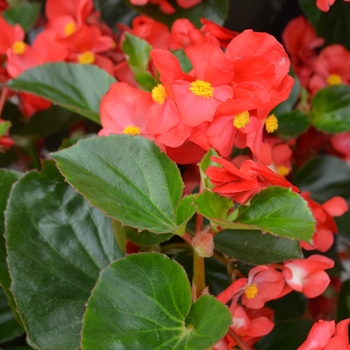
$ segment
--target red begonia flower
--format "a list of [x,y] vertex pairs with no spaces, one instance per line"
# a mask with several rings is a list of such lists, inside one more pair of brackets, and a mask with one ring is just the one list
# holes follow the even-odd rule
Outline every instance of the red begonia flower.
[[334,135],[330,136],[330,141],[334,149],[343,155],[344,155],[345,159],[346,160],[350,158],[350,132],[344,132],[346,133],[341,133]]
[[232,63],[227,60],[219,47],[215,45],[206,43],[197,45],[189,46],[184,50],[193,66],[193,77],[192,81],[184,80],[174,80],[172,86],[181,121],[190,126],[196,126],[203,122],[213,120],[217,107],[229,98],[232,98],[233,94],[231,87],[228,85],[231,81],[234,74]]
[[301,245],[303,249],[310,250],[316,249],[322,252],[328,251],[332,245],[334,241],[334,233],[337,233],[338,231],[336,224],[333,217],[342,215],[348,210],[348,206],[346,201],[342,197],[336,196],[327,201],[321,205],[311,199],[308,192],[304,192],[300,194],[308,203],[308,205],[311,210],[316,221],[316,230],[312,238],[313,242],[312,244],[305,242],[301,241]]
[[329,284],[330,280],[329,275],[323,270],[331,268],[335,265],[333,260],[321,255],[313,255],[305,259],[299,259],[287,262],[285,262],[282,272],[285,278],[286,283],[293,289],[304,294],[308,298],[313,298],[323,293]]
[[298,192],[298,188],[294,186],[289,182],[280,176],[276,174],[263,164],[258,164],[250,160],[244,161],[239,169],[235,167],[232,163],[224,159],[215,157],[210,157],[213,161],[223,166],[222,168],[211,166],[206,169],[206,174],[214,185],[213,191],[227,197],[232,197],[233,200],[243,204],[255,194],[266,188],[270,185],[282,186],[291,188],[293,191]]
[[335,331],[335,321],[328,321],[320,320],[313,325],[311,329],[305,342],[300,346],[299,346],[297,350],[323,350],[333,335]]
[[77,21],[79,25],[85,22],[88,16],[92,14],[94,10],[94,5],[92,0],[72,0],[68,1],[64,0],[47,0],[46,5],[45,11],[47,19],[50,21],[59,16],[71,16]]
[[313,64],[317,56],[316,48],[322,46],[324,43],[324,39],[317,36],[315,29],[311,25],[303,16],[298,16],[290,21],[286,26],[282,34],[282,39],[285,47],[290,56],[292,65],[300,81],[302,86],[307,87],[310,76],[313,70]]
[[134,88],[123,82],[117,82],[112,85],[106,95],[103,96],[100,106],[100,114],[102,129],[99,133],[99,136],[105,136],[111,134],[122,134],[120,133],[135,135],[135,134],[145,136],[151,138],[147,133],[145,127],[147,120],[149,108],[153,102],[150,93]]
[[343,46],[338,44],[334,44],[328,46],[321,51],[317,59],[314,64],[314,73],[310,79],[309,84],[309,89],[311,94],[315,94],[319,90],[327,86],[346,84],[350,84],[350,52]]

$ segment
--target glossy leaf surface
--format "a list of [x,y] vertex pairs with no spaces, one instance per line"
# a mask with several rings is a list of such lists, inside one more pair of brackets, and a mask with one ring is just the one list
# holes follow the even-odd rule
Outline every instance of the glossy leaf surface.
[[158,233],[166,233],[174,231],[179,225],[175,220],[175,208],[181,198],[183,185],[178,168],[154,143],[142,137],[126,135],[111,135],[106,137],[92,138],[81,141],[69,148],[52,154],[53,159],[57,162],[59,168],[69,182],[95,206],[99,208],[109,216],[127,226]]
[[106,350],[119,349],[155,349],[159,348],[202,350],[212,345],[226,333],[231,321],[231,316],[227,308],[213,297],[208,295],[202,296],[192,306],[190,284],[182,267],[165,256],[157,253],[130,255],[112,264],[102,272],[101,276],[94,289],[87,305],[87,311],[84,317],[84,325],[82,333],[82,350],[95,350],[99,348]]
[[238,215],[234,222],[245,224],[282,237],[309,241],[314,233],[315,225],[315,221],[310,211],[307,206],[306,201],[297,194],[286,188],[275,186],[271,186],[254,196],[251,200],[249,206],[245,206],[241,205],[238,209]]
[[94,208],[68,185],[55,167],[51,160],[45,163],[43,173],[31,172],[24,175],[13,188],[5,214],[8,263],[12,280],[11,289],[13,293],[22,319],[29,338],[39,350],[74,350],[79,348],[79,334],[81,330],[84,306],[99,275],[99,271],[111,262],[119,258],[123,255],[117,246],[112,233],[110,220]]
[[94,121],[99,124],[99,105],[102,97],[108,90],[110,86],[116,80],[106,72],[98,67],[93,65],[85,65],[62,62],[49,63],[27,70],[15,79],[8,81],[7,86],[16,91],[28,92],[41,97]]

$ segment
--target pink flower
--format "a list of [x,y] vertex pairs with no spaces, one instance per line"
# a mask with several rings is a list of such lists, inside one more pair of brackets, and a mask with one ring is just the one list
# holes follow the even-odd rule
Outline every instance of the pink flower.
[[286,282],[292,289],[303,293],[308,298],[313,298],[323,293],[329,284],[330,280],[329,275],[323,270],[331,268],[334,266],[334,261],[322,255],[314,255],[304,259],[299,259],[287,262],[284,263],[284,267],[282,271]]

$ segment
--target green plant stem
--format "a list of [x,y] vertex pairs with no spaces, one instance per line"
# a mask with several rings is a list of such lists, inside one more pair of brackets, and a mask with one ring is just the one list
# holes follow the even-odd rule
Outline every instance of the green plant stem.
[[[193,247],[193,282],[196,299],[198,299],[202,293],[206,286],[205,279],[205,269],[204,258],[198,255],[197,251]],[[199,214],[197,214],[196,218],[196,222],[195,235],[202,231],[203,227],[203,216]]]
[[236,343],[240,348],[242,350],[251,350],[249,346],[245,344],[235,331],[229,327],[228,334]]

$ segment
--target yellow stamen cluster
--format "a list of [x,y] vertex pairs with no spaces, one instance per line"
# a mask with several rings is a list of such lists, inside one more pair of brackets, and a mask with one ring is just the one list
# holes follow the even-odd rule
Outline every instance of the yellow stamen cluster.
[[17,41],[12,45],[12,49],[15,54],[20,55],[24,53],[25,53],[26,49],[26,44],[22,41]]
[[94,53],[90,51],[86,51],[79,55],[78,58],[77,57],[79,63],[84,64],[90,64],[94,63],[95,59],[95,57]]
[[265,121],[265,126],[268,133],[271,133],[277,130],[278,128],[278,121],[277,117],[273,114],[269,116],[268,116]]
[[277,170],[277,174],[283,177],[287,176],[288,175],[290,171],[286,166],[282,165],[278,167]]
[[246,289],[244,293],[245,293],[245,294],[248,299],[252,299],[255,298],[258,293],[258,289],[257,284],[253,284],[251,285]]
[[244,128],[250,121],[250,115],[248,111],[245,111],[235,116],[233,122],[233,126],[237,128],[237,129]]
[[70,36],[72,34],[76,31],[76,24],[73,22],[69,22],[65,25],[64,30],[64,32],[66,36]]
[[196,96],[198,96],[203,97],[208,99],[209,98],[213,97],[214,88],[212,87],[211,83],[204,81],[200,80],[196,80],[189,85],[192,86],[188,89]]
[[165,100],[166,96],[166,91],[163,85],[162,84],[158,84],[157,86],[152,89],[152,99],[156,102],[160,104],[163,104]]
[[342,79],[340,75],[336,74],[330,74],[326,80],[328,85],[330,86],[337,85],[341,85],[342,83]]
[[125,127],[123,131],[123,134],[134,135],[132,136],[136,135],[140,135],[141,131],[140,128],[132,125]]

